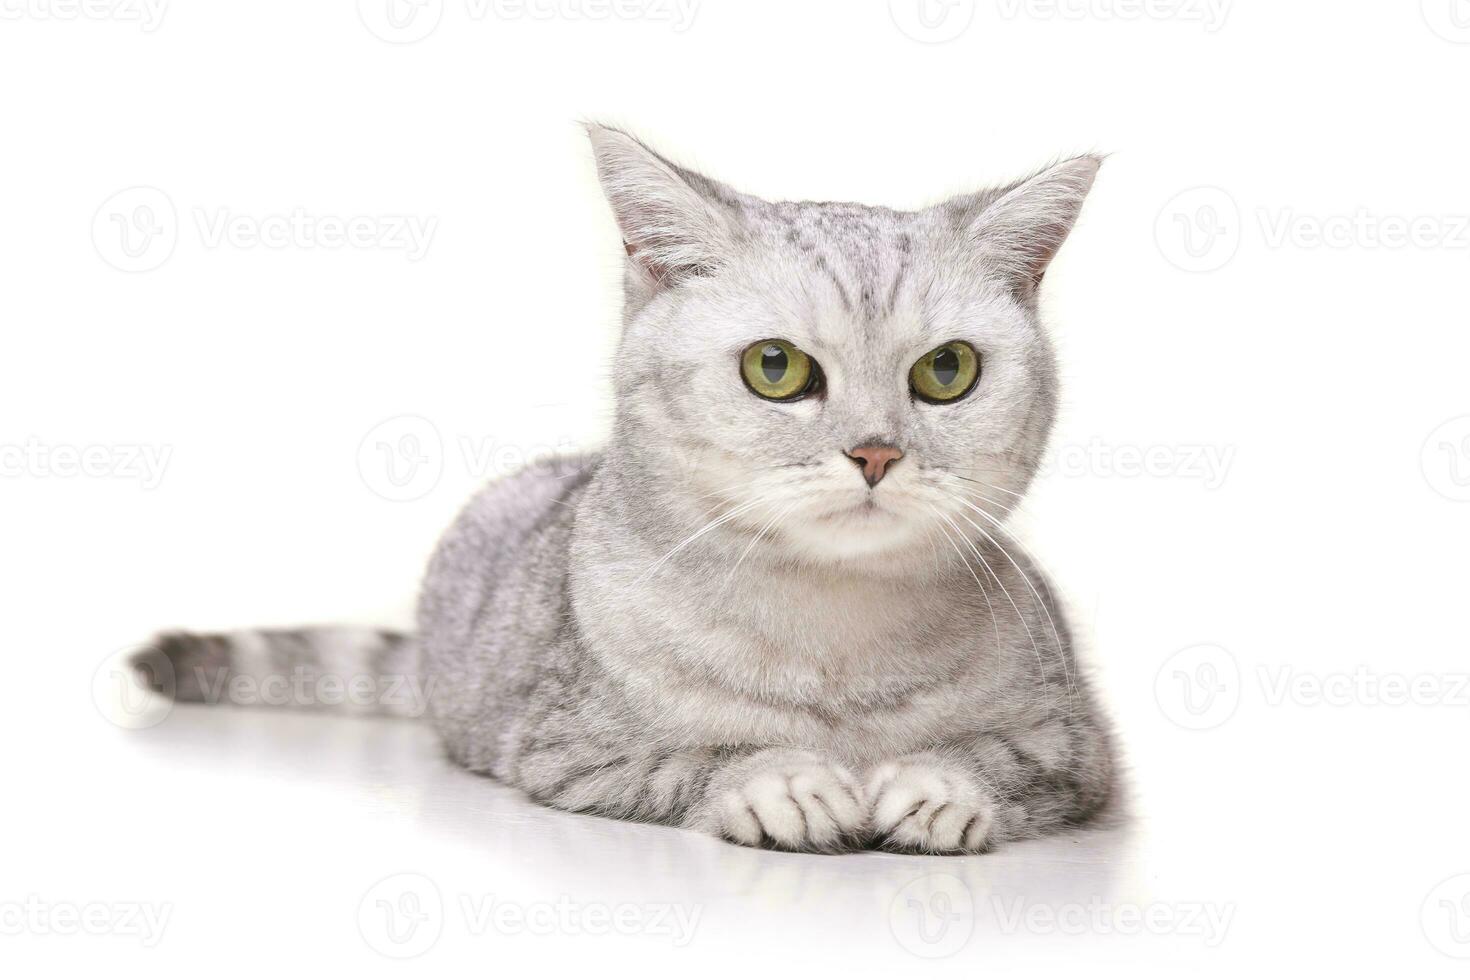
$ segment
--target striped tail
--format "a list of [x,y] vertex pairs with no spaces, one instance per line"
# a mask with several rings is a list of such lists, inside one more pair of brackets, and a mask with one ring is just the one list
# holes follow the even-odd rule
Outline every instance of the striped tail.
[[351,713],[422,717],[428,709],[429,685],[419,673],[417,651],[412,636],[403,633],[352,627],[320,627],[294,630],[248,630],[214,634],[162,633],[131,659],[145,686],[183,702],[295,708]]

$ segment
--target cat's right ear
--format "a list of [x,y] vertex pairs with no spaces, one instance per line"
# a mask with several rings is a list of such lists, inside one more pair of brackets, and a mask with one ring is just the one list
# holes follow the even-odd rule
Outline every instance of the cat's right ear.
[[669,162],[626,133],[609,127],[590,123],[585,125],[594,150],[600,182],[621,230],[632,273],[650,290],[677,286],[693,277],[712,274],[730,253],[738,237],[737,194],[725,186]]

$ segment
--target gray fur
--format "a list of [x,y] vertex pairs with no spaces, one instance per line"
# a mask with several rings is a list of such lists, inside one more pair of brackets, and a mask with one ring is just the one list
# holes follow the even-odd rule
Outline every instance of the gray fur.
[[[433,716],[452,758],[558,808],[692,827],[744,843],[823,851],[858,845],[943,852],[974,851],[1085,821],[1109,799],[1114,771],[1106,728],[1076,666],[1067,629],[1046,579],[1002,527],[1032,477],[1052,423],[1058,383],[1050,345],[1036,315],[1036,285],[1072,225],[1099,164],[1092,156],[1065,161],[1019,183],[910,213],[853,204],[763,202],[672,164],[620,131],[589,126],[600,176],[627,244],[626,310],[615,372],[617,415],[610,443],[598,454],[520,473],[483,489],[444,536],[424,580],[416,633]],[[827,379],[823,395],[789,403],[761,401],[741,384],[737,358],[746,345],[770,337],[790,341],[817,359]],[[980,383],[970,396],[946,406],[919,402],[908,391],[908,367],[929,349],[952,339],[967,339],[985,358]],[[870,489],[843,450],[880,441],[904,450],[886,478]]]

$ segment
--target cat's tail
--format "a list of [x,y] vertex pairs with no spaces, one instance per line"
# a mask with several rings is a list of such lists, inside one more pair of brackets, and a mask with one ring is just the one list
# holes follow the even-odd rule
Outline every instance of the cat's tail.
[[183,702],[295,708],[353,713],[419,717],[427,713],[429,686],[419,672],[417,646],[410,634],[357,627],[317,627],[293,630],[281,629],[247,630],[209,634],[171,632],[158,635],[153,642],[133,655],[133,667],[147,687]]

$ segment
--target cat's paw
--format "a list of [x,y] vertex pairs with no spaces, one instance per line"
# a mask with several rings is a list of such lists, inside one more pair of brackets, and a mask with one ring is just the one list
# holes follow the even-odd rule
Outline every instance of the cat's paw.
[[710,795],[705,823],[708,830],[740,844],[806,851],[837,851],[855,847],[868,828],[868,809],[861,785],[844,767],[811,753],[763,752],[743,766]]
[[920,756],[880,764],[868,776],[866,792],[873,805],[872,822],[877,848],[932,853],[974,853],[984,850],[993,836],[997,809],[988,791],[978,779],[942,759]]

